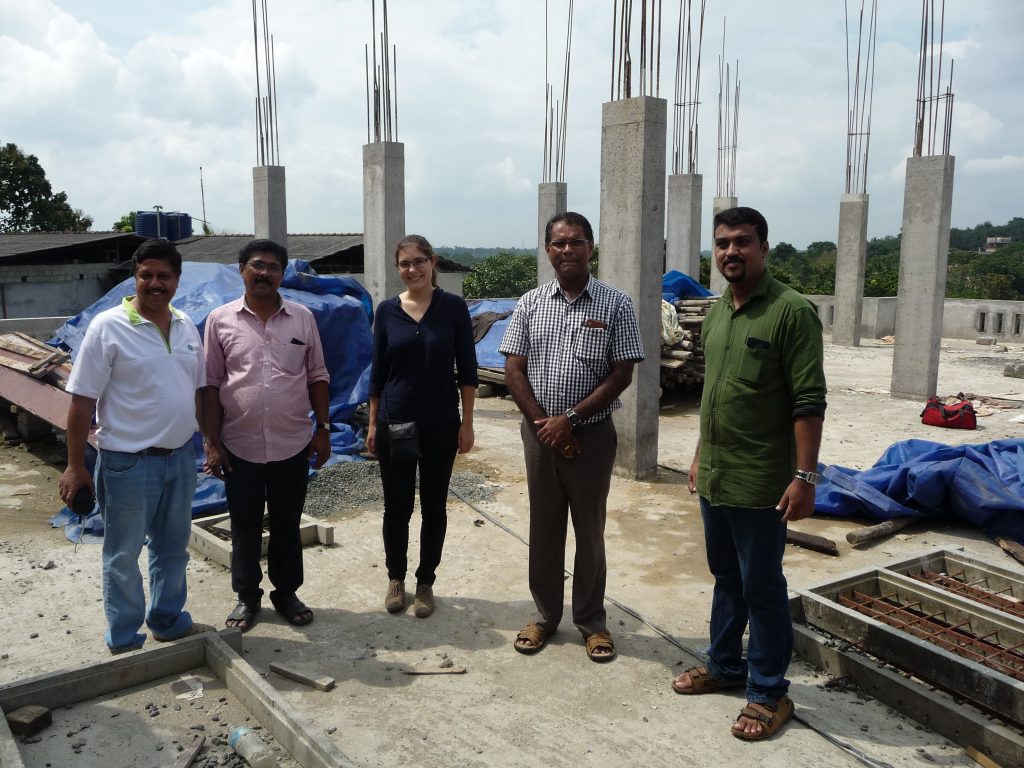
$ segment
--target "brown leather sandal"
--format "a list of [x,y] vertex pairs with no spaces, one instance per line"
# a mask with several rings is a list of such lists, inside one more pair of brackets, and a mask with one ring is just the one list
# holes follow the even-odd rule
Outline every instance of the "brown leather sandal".
[[[592,634],[586,640],[586,649],[588,657],[593,661],[601,663],[612,660],[616,655],[615,645],[610,634],[607,630],[605,630]],[[600,649],[607,649],[603,651]]]
[[750,734],[738,729],[734,723],[731,731],[733,736],[740,739],[750,741],[758,741],[770,738],[792,717],[794,709],[793,702],[787,695],[776,701],[774,710],[769,706],[761,704],[750,702],[742,709],[737,721],[744,717],[759,722],[761,726],[761,732],[754,734]]
[[531,655],[541,650],[554,633],[548,633],[535,623],[530,623],[518,633],[514,642],[514,649],[519,652],[527,655]]
[[[705,666],[697,666],[686,670],[672,681],[672,689],[677,693],[685,695],[697,695],[744,687],[745,681],[741,679],[721,680],[713,677]],[[684,675],[689,675],[690,687],[684,687],[680,685]]]

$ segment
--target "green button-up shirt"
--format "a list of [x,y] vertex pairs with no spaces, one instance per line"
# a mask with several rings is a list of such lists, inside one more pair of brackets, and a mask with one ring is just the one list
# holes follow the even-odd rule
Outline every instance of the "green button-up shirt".
[[824,416],[826,387],[823,365],[822,326],[814,307],[804,296],[773,278],[767,270],[740,309],[734,309],[731,286],[710,309],[700,332],[706,363],[705,377],[700,413],[701,446],[698,473],[698,493],[715,505],[761,508],[776,505],[794,475],[796,447],[792,420],[801,415]]

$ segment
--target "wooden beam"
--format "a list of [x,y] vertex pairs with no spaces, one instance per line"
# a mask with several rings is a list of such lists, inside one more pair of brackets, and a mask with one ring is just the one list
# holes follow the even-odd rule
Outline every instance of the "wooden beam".
[[900,516],[878,524],[864,527],[847,533],[846,540],[851,544],[856,546],[889,536],[921,518],[910,516]]
[[836,543],[829,539],[819,536],[790,529],[787,529],[786,536],[786,542],[798,546],[822,553],[838,557],[839,553]]
[[273,672],[303,684],[317,689],[323,691],[331,691],[335,686],[335,679],[328,676],[315,677],[308,675],[293,667],[276,662],[270,662],[269,669]]

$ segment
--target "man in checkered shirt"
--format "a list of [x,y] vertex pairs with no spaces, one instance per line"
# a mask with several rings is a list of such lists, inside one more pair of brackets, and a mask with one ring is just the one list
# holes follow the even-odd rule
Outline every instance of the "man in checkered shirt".
[[546,225],[544,245],[557,279],[523,295],[513,313],[498,351],[506,355],[505,382],[524,417],[521,427],[530,499],[529,584],[540,616],[518,633],[513,647],[521,653],[532,654],[540,650],[557,629],[563,612],[565,540],[570,510],[576,539],[572,604],[573,621],[586,641],[588,657],[597,662],[610,661],[615,655],[615,645],[607,629],[604,596],[607,570],[604,541],[607,496],[618,441],[610,413],[621,406],[617,398],[631,382],[634,364],[645,357],[633,304],[627,295],[590,276],[589,265],[594,243],[591,224],[579,213],[568,212],[554,216]]

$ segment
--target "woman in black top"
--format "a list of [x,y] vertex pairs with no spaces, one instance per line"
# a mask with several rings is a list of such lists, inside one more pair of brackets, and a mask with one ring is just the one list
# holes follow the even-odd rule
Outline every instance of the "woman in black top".
[[[421,513],[420,552],[414,608],[415,615],[424,619],[434,611],[432,587],[441,557],[447,524],[446,499],[456,452],[465,453],[474,446],[473,410],[477,380],[475,348],[470,317],[465,300],[436,286],[437,258],[429,242],[419,235],[409,235],[398,242],[394,258],[406,291],[377,305],[374,323],[374,349],[370,385],[370,417],[366,448],[378,456],[385,500],[383,532],[389,583],[384,606],[391,613],[402,611],[406,604],[404,581],[406,575],[409,526],[415,501],[416,469],[419,464]],[[416,423],[420,446],[420,459],[392,460],[388,424]]]

